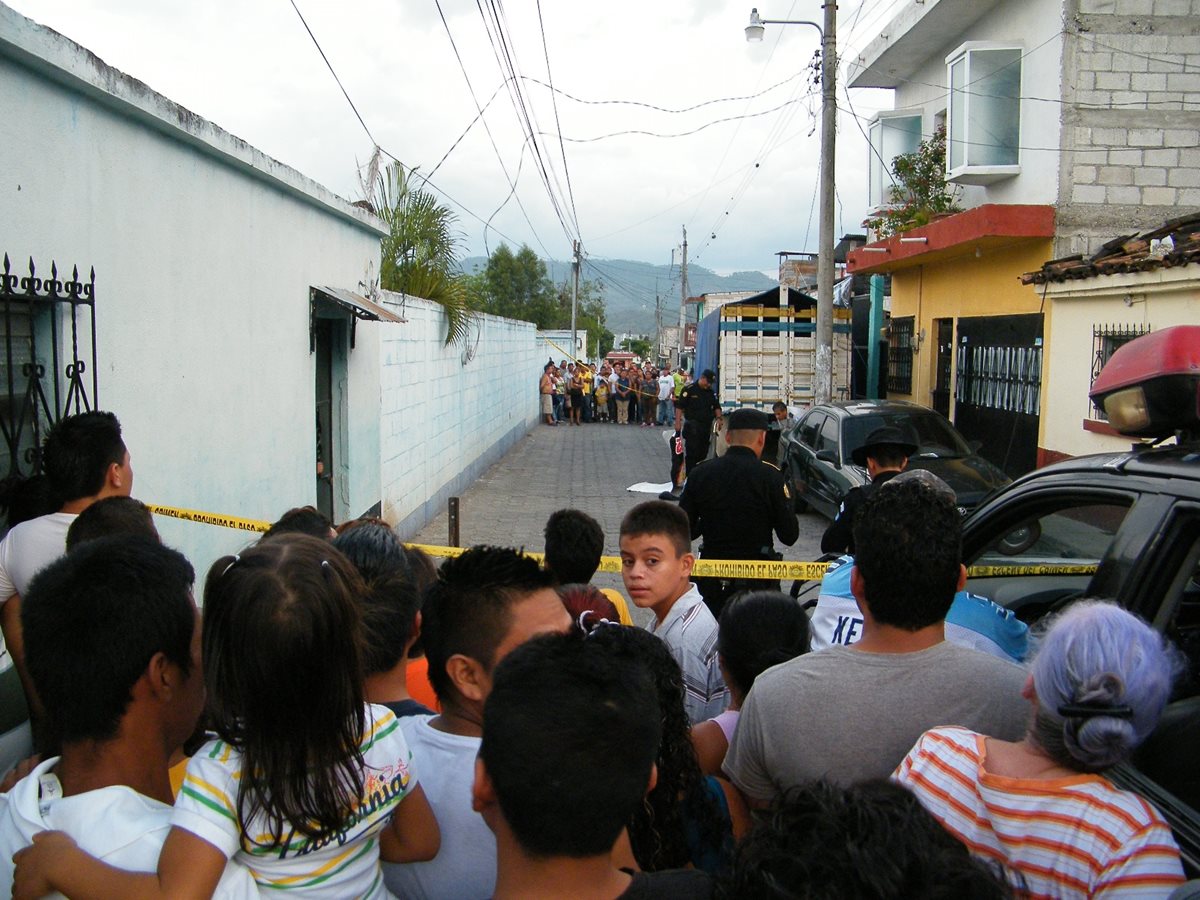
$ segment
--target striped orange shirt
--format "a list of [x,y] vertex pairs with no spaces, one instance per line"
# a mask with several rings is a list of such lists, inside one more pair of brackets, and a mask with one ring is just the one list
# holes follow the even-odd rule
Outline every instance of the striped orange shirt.
[[1137,794],[1120,790],[1101,776],[1085,774],[1056,779],[1023,779],[995,775],[984,770],[985,737],[959,727],[940,727],[925,733],[898,767],[892,778],[912,791],[934,816],[978,857],[998,862],[1020,874],[1030,898],[1165,896],[1184,879],[1177,846],[1165,821],[1154,807]]

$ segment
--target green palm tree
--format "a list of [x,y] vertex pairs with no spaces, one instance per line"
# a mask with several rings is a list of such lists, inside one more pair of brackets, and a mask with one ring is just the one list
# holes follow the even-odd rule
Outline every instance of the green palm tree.
[[389,225],[390,233],[382,240],[381,285],[384,289],[423,298],[444,307],[448,325],[445,344],[463,343],[467,339],[474,313],[466,286],[458,264],[458,249],[462,234],[457,228],[457,217],[449,208],[439,203],[434,195],[411,184],[411,174],[395,161],[381,172],[375,181],[375,195],[372,202],[380,218]]

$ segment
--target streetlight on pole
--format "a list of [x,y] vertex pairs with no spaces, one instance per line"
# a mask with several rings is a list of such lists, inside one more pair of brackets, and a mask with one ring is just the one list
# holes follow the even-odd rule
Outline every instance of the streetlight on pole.
[[823,0],[824,27],[808,20],[773,20],[760,18],[757,8],[752,9],[750,22],[745,29],[747,41],[756,42],[763,40],[765,24],[801,24],[816,28],[822,37],[821,67],[822,111],[820,158],[820,200],[818,274],[818,298],[815,331],[814,399],[817,404],[832,400],[832,356],[834,264],[834,191],[836,108],[836,0]]

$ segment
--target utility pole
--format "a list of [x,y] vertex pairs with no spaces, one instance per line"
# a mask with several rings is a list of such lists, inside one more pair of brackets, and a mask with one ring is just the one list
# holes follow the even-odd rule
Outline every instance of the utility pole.
[[686,321],[686,303],[688,295],[687,264],[687,244],[686,227],[683,227],[683,234],[681,264],[681,298],[679,314],[678,353],[679,365],[682,365],[684,349],[684,337]]
[[[577,325],[576,321],[579,281],[581,264],[580,259],[580,246],[579,241],[573,241],[573,285],[571,315],[571,352],[573,357],[578,352],[577,339]],[[584,348],[582,356],[586,357],[586,348]]]
[[817,313],[815,325],[814,400],[817,404],[832,400],[832,354],[834,265],[833,254],[836,103],[836,0],[823,0],[823,26],[809,20],[778,20],[761,18],[756,7],[751,10],[750,24],[745,28],[746,40],[753,42],[762,41],[765,24],[805,25],[815,28],[821,33],[822,42],[821,61],[822,116],[820,151],[818,293]]
[[656,361],[661,353],[663,346],[662,321],[662,299],[659,293],[659,279],[656,278],[655,324],[655,341],[656,347],[655,351]]
[[834,261],[835,139],[836,123],[836,0],[825,0],[821,58],[822,122],[820,156],[820,203],[817,313],[815,327],[814,400],[817,404],[830,402],[833,393],[832,364]]

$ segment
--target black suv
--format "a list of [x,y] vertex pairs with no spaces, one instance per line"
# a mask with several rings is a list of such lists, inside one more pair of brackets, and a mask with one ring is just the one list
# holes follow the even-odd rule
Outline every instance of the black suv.
[[[1181,396],[1178,403],[1162,392],[1163,377],[1113,385],[1107,368],[1093,387],[1092,396],[1099,401],[1124,391],[1125,409],[1110,409],[1110,422],[1124,434],[1158,437],[1171,430],[1160,422],[1167,414],[1184,423],[1175,445],[1070,459],[1029,473],[986,500],[965,520],[964,561],[973,568],[968,589],[1013,609],[1029,623],[1083,596],[1113,599],[1162,630],[1181,651],[1187,665],[1157,729],[1130,761],[1111,773],[1115,781],[1146,796],[1172,824],[1190,878],[1200,877],[1200,372],[1200,327],[1188,327],[1193,333],[1190,398],[1176,383],[1167,387]],[[1163,357],[1143,345],[1141,360],[1148,365]],[[1174,328],[1132,342],[1120,352]]]

